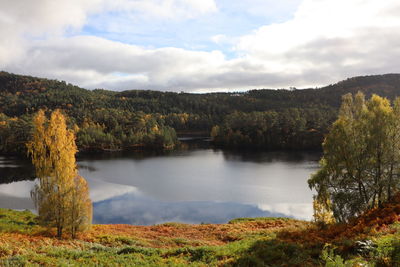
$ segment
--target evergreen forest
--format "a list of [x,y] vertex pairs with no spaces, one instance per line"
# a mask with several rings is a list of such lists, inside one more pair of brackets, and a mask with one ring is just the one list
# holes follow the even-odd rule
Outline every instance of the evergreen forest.
[[25,144],[29,139],[33,130],[32,117],[37,111],[42,109],[49,113],[56,109],[62,110],[69,118],[68,124],[75,129],[79,151],[129,150],[144,149],[171,149],[179,143],[177,135],[192,135],[211,136],[215,146],[227,148],[244,148],[272,150],[282,149],[287,150],[321,150],[321,144],[329,126],[336,119],[341,102],[342,94],[362,92],[368,97],[375,93],[393,100],[400,92],[400,75],[394,74],[367,76],[351,78],[325,87],[299,90],[295,89],[262,89],[243,92],[197,94],[153,91],[146,90],[112,91],[102,89],[88,90],[73,85],[66,82],[0,72],[0,154],[26,154]]

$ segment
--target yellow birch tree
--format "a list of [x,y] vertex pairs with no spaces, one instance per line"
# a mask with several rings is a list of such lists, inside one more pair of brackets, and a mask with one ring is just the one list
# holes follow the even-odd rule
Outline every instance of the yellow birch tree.
[[64,228],[69,231],[74,238],[77,230],[85,229],[90,226],[92,215],[92,205],[89,196],[87,183],[82,177],[78,176],[76,165],[75,155],[77,151],[74,132],[68,129],[66,123],[66,119],[60,110],[55,110],[51,115],[49,121],[46,117],[44,111],[40,110],[34,119],[34,123],[35,129],[31,141],[27,143],[28,152],[31,156],[39,182],[32,191],[32,197],[38,210],[40,223],[49,227],[56,227],[57,231],[57,237],[61,239]]

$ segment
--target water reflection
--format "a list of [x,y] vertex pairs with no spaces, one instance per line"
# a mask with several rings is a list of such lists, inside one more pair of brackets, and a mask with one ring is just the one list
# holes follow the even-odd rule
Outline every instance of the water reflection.
[[24,159],[20,159],[13,157],[8,157],[0,156],[0,183],[9,183],[17,181],[30,180],[34,180],[34,175],[33,168],[29,161]]
[[277,162],[283,162],[300,163],[309,162],[313,164],[321,159],[322,154],[318,152],[313,152],[291,151],[293,152],[277,151],[267,152],[259,151],[255,152],[250,150],[238,151],[231,150],[233,151],[223,151],[224,158],[229,161],[252,162],[256,163]]
[[148,225],[169,222],[198,223],[224,223],[232,219],[240,217],[288,217],[284,214],[280,213],[274,213],[263,210],[254,205],[250,205],[235,203],[225,203],[201,201],[203,202],[165,202],[149,198],[140,194],[129,193],[124,195],[111,199],[95,203],[94,207],[97,212],[94,217],[94,223],[123,223],[141,225]]
[[[150,224],[174,221],[193,223],[221,223],[237,217],[280,216],[310,219],[312,214],[312,193],[307,186],[307,179],[318,165],[319,154],[313,153],[255,152],[236,153],[210,149],[188,149],[190,150],[171,151],[165,154],[157,153],[121,153],[79,156],[78,161],[79,173],[89,181],[91,197],[94,203],[94,218],[96,223],[117,223]],[[0,185],[0,208],[33,209],[29,195],[34,181],[21,181],[27,178],[33,179],[32,165],[10,158],[2,157],[0,161]]]
[[0,185],[0,208],[17,209],[34,209],[33,203],[30,197],[30,192],[34,185],[34,181],[21,181],[17,182],[3,184]]

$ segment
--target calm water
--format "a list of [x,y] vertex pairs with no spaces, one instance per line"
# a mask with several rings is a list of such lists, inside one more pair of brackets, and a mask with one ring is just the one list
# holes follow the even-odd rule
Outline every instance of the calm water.
[[[80,174],[88,180],[91,190],[91,197],[94,203],[94,223],[125,223],[143,225],[175,221],[189,223],[222,223],[238,217],[280,216],[310,219],[312,214],[312,192],[308,189],[307,180],[316,169],[320,154],[272,152],[265,153],[257,152],[235,153],[205,148],[198,148],[185,151],[177,151],[162,155],[149,155],[129,154],[82,157],[78,160]],[[0,157],[0,208],[33,209],[33,205],[30,199],[30,191],[34,184],[31,165],[27,162],[8,157]]]

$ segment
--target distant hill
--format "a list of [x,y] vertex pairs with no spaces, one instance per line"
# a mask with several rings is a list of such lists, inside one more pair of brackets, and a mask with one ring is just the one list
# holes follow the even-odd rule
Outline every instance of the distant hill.
[[[27,111],[34,110],[40,107],[47,106],[62,108],[69,104],[74,104],[79,106],[85,102],[96,101],[95,107],[105,107],[122,108],[134,111],[165,113],[177,112],[198,113],[229,113],[237,110],[246,112],[257,111],[273,110],[291,107],[295,108],[322,104],[339,108],[342,95],[362,91],[368,96],[374,93],[392,99],[400,95],[400,74],[389,74],[353,77],[325,87],[313,89],[297,89],[292,90],[280,89],[261,89],[244,92],[195,94],[185,93],[164,92],[148,90],[131,90],[119,92],[104,90],[87,90],[62,81],[13,74],[5,72],[0,72],[0,96],[2,101],[7,96],[13,95],[18,96],[17,103],[18,107],[1,103],[0,111],[8,115],[21,115]],[[41,100],[27,102],[33,97],[39,97]],[[57,96],[69,96],[63,99],[52,99]]]
[[302,105],[319,104],[329,105],[335,107],[339,107],[341,102],[341,96],[349,92],[354,94],[359,91],[363,92],[368,98],[372,94],[376,94],[393,99],[398,96],[400,96],[400,74],[387,74],[383,75],[377,75],[353,77],[325,87],[312,89],[278,90],[265,89],[248,91],[250,95],[257,98],[266,98],[277,103],[281,103],[284,102],[286,106],[297,107]]
[[[0,72],[0,113],[7,118],[29,116],[40,109],[52,110],[58,108],[63,109],[78,126],[98,125],[96,134],[88,130],[85,143],[78,137],[82,147],[91,147],[96,143],[103,144],[102,148],[120,148],[137,145],[134,140],[126,141],[136,133],[146,134],[156,124],[162,127],[171,127],[179,133],[209,132],[214,125],[228,125],[234,133],[239,133],[246,139],[262,138],[266,139],[265,131],[274,131],[273,140],[260,142],[257,146],[265,148],[314,148],[318,147],[328,126],[334,119],[341,101],[341,96],[347,93],[363,92],[368,96],[373,93],[392,99],[400,95],[400,74],[391,74],[354,77],[322,88],[294,90],[278,89],[268,89],[252,90],[244,92],[195,94],[153,91],[149,90],[131,90],[119,92],[99,89],[95,90],[87,90],[66,82]],[[288,137],[296,135],[293,141],[287,139],[276,142],[275,138],[281,135]],[[309,132],[313,132],[312,140],[305,141],[299,145],[300,140],[309,138]],[[240,137],[235,143],[247,144]],[[151,118],[153,122],[143,127]],[[261,115],[254,112],[261,112]]]

